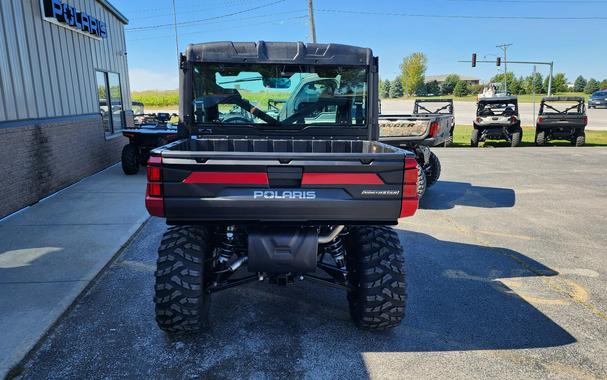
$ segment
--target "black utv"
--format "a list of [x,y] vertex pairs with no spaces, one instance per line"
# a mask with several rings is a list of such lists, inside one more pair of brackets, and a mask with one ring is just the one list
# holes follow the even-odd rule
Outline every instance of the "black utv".
[[544,97],[541,102],[536,127],[536,132],[535,139],[536,145],[541,146],[552,140],[567,140],[573,145],[582,147],[585,143],[585,128],[588,122],[585,106],[585,100],[581,97],[572,97]]
[[135,114],[135,128],[123,130],[123,135],[129,139],[129,143],[123,147],[121,158],[122,169],[125,174],[130,175],[137,174],[141,165],[146,165],[149,158],[149,152],[155,148],[164,145],[177,139],[178,137],[177,123],[171,121],[178,120],[177,114],[162,113],[152,114]]
[[378,61],[370,49],[336,44],[261,42],[219,42],[190,45],[180,60],[180,130],[188,131],[188,136],[153,150],[149,159],[146,207],[151,215],[164,218],[169,226],[158,249],[155,292],[156,320],[160,328],[169,332],[195,331],[204,326],[209,314],[210,299],[227,289],[253,282],[263,282],[284,286],[302,281],[309,281],[343,289],[347,295],[350,317],[359,328],[382,331],[397,326],[404,317],[406,296],[403,249],[397,233],[389,226],[397,224],[399,218],[412,216],[417,208],[417,164],[414,153],[379,142],[378,109]]
[[510,142],[512,147],[516,147],[520,144],[522,137],[522,131],[517,98],[513,96],[496,96],[478,99],[476,117],[473,123],[473,129],[471,139],[471,147],[477,147],[479,143],[488,140],[505,140]]

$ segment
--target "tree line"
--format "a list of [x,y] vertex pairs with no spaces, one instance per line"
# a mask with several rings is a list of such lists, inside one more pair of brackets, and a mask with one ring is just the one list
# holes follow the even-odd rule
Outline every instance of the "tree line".
[[[447,76],[444,82],[432,81],[426,82],[425,77],[427,66],[427,58],[424,53],[416,52],[404,58],[400,68],[400,75],[392,80],[387,79],[379,81],[379,93],[381,98],[397,98],[405,96],[452,95],[458,97],[481,93],[484,87],[483,85],[470,85],[456,74],[451,74]],[[541,94],[547,94],[549,81],[548,75],[544,78],[540,72],[525,77],[521,76],[517,77],[509,71],[506,77],[508,91],[515,95],[521,95],[534,93]],[[568,81],[564,73],[557,73],[552,79],[552,93],[554,94],[571,91],[591,94],[596,91],[607,88],[607,79],[600,82],[593,78],[587,80],[581,75],[576,78],[572,90],[568,86]],[[504,74],[499,74],[490,79],[494,83],[504,83]]]

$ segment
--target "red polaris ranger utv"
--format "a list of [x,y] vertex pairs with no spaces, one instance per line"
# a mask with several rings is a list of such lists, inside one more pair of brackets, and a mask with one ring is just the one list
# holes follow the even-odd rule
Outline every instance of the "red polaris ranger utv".
[[397,233],[388,226],[397,224],[399,218],[412,216],[418,207],[416,158],[412,153],[378,142],[378,62],[370,49],[344,45],[265,42],[218,42],[189,45],[180,62],[180,133],[184,138],[153,150],[149,160],[146,205],[151,215],[166,218],[169,227],[158,250],[155,293],[156,319],[161,329],[171,332],[194,331],[205,325],[211,294],[256,280],[284,286],[302,280],[310,280],[346,289],[352,320],[361,328],[374,330],[396,327],[403,318],[406,298],[403,251]]

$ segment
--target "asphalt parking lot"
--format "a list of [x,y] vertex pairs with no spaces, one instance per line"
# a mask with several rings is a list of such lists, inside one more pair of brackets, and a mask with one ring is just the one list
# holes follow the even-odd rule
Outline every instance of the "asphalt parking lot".
[[214,379],[243,378],[488,378],[607,378],[607,263],[605,259],[607,208],[605,165],[607,158],[606,148],[533,148],[525,149],[436,149],[444,167],[441,181],[428,191],[416,216],[405,220],[397,227],[406,250],[409,300],[404,324],[389,333],[360,332],[350,322],[344,292],[304,281],[286,288],[257,283],[213,295],[211,328],[202,334],[186,337],[170,337],[158,330],[154,322],[152,297],[155,251],[165,227],[162,221],[152,218],[100,278],[55,327],[22,368],[21,378],[199,378]]

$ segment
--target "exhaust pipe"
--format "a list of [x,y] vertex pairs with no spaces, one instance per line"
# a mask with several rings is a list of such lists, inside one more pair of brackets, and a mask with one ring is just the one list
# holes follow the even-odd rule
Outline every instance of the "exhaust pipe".
[[332,231],[327,235],[319,235],[318,239],[318,243],[321,244],[325,244],[329,243],[335,239],[342,231],[344,229],[344,225],[339,225],[335,227],[334,227]]
[[236,272],[247,260],[248,259],[247,256],[242,256],[229,265],[229,270],[232,272]]

